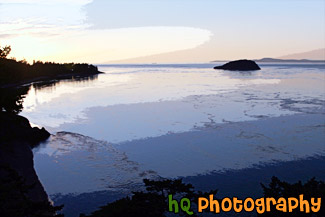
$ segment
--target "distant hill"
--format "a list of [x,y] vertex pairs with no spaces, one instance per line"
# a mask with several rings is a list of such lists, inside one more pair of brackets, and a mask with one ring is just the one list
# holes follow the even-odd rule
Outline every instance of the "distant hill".
[[[267,58],[263,58],[261,59],[254,59],[253,61],[261,63],[324,63],[325,65],[325,60],[318,60],[300,59],[285,59]],[[225,60],[217,60],[215,61],[211,61],[214,62],[229,62]]]
[[[268,58],[256,59],[253,61],[266,63],[269,62],[269,63],[273,62],[300,63],[325,63],[325,48],[323,48],[321,49],[313,50],[311,51],[293,54],[283,56],[276,58]],[[211,61],[214,62],[228,62],[225,60],[217,60],[215,61]]]
[[317,60],[321,60],[325,61],[325,48],[321,48],[323,49],[318,49],[310,51],[299,53],[291,54],[283,56],[278,57],[278,59],[288,59],[293,60],[291,59],[296,59],[300,60],[300,59]]
[[[121,64],[126,63],[142,63],[146,64],[155,63],[199,63],[209,62],[208,59],[216,55],[216,48],[207,43],[196,48],[192,49],[171,52],[153,55],[134,58],[132,59],[126,59],[118,61],[110,61],[105,63]],[[265,58],[254,61],[261,62],[281,62],[285,59],[285,62],[291,62],[296,63],[301,62],[320,63],[324,63],[325,59],[325,48],[321,48],[323,49],[319,49],[301,53],[287,55],[285,56],[273,58]],[[211,62],[228,62],[232,59],[225,59],[223,60],[217,60]],[[244,58],[249,58],[244,55],[243,59]]]
[[257,62],[268,63],[268,62],[271,63],[275,62],[279,63],[284,62],[289,63],[287,62],[292,63],[325,63],[325,60],[317,60],[301,59],[284,59],[268,58],[264,58],[255,60],[253,60]]

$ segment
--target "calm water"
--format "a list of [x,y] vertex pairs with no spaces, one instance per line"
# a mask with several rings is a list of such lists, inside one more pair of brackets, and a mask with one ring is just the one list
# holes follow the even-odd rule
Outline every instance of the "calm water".
[[193,176],[232,169],[236,170],[282,161],[290,161],[315,156],[323,156],[325,152],[325,118],[324,114],[325,84],[325,65],[289,65],[264,64],[261,71],[244,73],[221,71],[211,69],[215,64],[192,65],[103,65],[98,68],[106,74],[99,75],[98,79],[86,81],[62,81],[53,86],[44,87],[40,89],[31,88],[25,99],[22,115],[27,117],[33,124],[44,127],[52,133],[51,139],[34,150],[36,169],[41,181],[50,195],[56,194],[81,193],[108,190],[126,191],[140,183],[143,178],[163,176],[164,177]]

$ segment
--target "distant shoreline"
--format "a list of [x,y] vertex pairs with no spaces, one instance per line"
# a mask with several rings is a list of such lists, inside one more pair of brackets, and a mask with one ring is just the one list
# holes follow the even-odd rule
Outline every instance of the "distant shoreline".
[[[285,59],[267,58],[263,58],[261,59],[254,59],[255,62],[266,63],[320,63],[325,64],[325,60],[317,60],[299,59]],[[211,61],[211,63],[218,62],[229,62],[225,60],[213,60],[215,61]]]

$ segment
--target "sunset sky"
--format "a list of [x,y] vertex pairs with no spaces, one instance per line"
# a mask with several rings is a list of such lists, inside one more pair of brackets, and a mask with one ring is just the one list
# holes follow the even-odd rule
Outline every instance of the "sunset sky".
[[[273,1],[261,0],[249,1],[229,0],[225,1],[207,0],[59,0],[55,1],[35,0],[0,0],[0,46],[11,45],[12,51],[11,56],[29,61],[36,60],[45,60],[61,62],[83,62],[96,63],[127,62],[131,59],[141,57],[147,61],[172,62],[166,56],[172,51],[173,55],[173,62],[207,62],[218,59],[231,60],[229,59],[248,58],[277,57],[292,53],[302,52],[325,47],[325,0],[299,0],[277,0]],[[158,54],[163,54],[159,59],[151,57]]]

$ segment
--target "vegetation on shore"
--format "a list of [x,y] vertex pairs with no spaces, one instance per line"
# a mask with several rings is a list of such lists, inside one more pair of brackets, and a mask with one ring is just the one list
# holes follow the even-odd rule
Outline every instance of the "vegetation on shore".
[[[218,190],[212,190],[209,192],[194,191],[194,186],[190,184],[183,183],[182,179],[177,179],[173,180],[169,179],[157,180],[151,180],[145,179],[143,180],[146,190],[147,191],[133,192],[133,197],[127,197],[108,204],[102,207],[97,211],[93,212],[89,217],[136,217],[142,216],[151,217],[164,217],[168,210],[168,194],[172,194],[176,197],[184,197],[188,198],[192,201],[197,201],[196,199],[200,196],[207,196],[210,194],[216,194]],[[179,216],[185,216],[188,214],[184,211],[180,211]],[[198,216],[195,212],[191,216]],[[85,215],[81,213],[80,217],[85,217]]]
[[[90,215],[80,214],[80,217],[146,217],[165,217],[168,212],[169,207],[168,200],[168,194],[173,194],[177,198],[185,197],[190,199],[190,201],[194,202],[192,211],[195,211],[196,203],[198,197],[207,197],[211,194],[216,195],[218,190],[213,190],[209,192],[194,191],[194,186],[190,184],[185,183],[180,179],[170,180],[172,179],[154,180],[143,179],[146,191],[133,192],[132,196],[120,199],[101,207]],[[53,206],[48,203],[35,203],[26,198],[25,194],[30,187],[25,184],[23,179],[10,169],[5,170],[12,175],[8,176],[12,181],[5,180],[0,181],[0,215],[10,213],[11,216],[64,216],[56,213],[64,206]],[[277,199],[281,197],[289,198],[290,197],[297,197],[303,193],[305,199],[309,200],[313,197],[322,197],[325,193],[325,183],[322,181],[318,181],[313,178],[308,181],[304,184],[300,181],[291,184],[280,180],[276,177],[273,177],[270,183],[266,186],[261,183],[264,193],[264,197],[271,197]],[[269,211],[263,214],[251,215],[265,217],[271,216],[288,217],[286,216],[306,217],[310,216],[317,217],[323,217],[325,213],[324,207],[321,207],[320,211],[316,213],[310,213],[300,212],[298,209],[292,213],[288,212],[280,212],[273,208]],[[172,216],[187,216],[187,213],[181,211],[177,214]],[[200,214],[195,212],[190,216],[203,216],[208,210]],[[231,213],[235,216],[240,216],[244,213]],[[14,208],[17,201],[19,206]],[[20,215],[25,212],[28,215]],[[44,215],[44,211],[49,214]]]
[[[271,182],[267,186],[262,184],[261,185],[263,189],[265,199],[266,197],[272,197],[277,199],[282,197],[285,198],[293,197],[294,198],[299,198],[299,195],[303,195],[305,200],[309,201],[313,198],[324,198],[325,192],[325,185],[324,181],[319,181],[313,178],[304,183],[304,184],[300,181],[292,184],[287,182],[283,181],[276,177],[272,177]],[[325,217],[325,209],[322,205],[319,212],[315,213],[311,212],[307,213],[305,212],[301,212],[299,208],[293,210],[293,212],[282,212],[277,210],[273,208],[271,212],[266,212],[257,216],[262,217],[275,217],[273,216],[282,217],[293,217],[291,216],[300,217]]]
[[[194,191],[194,186],[190,184],[186,184],[180,179],[172,180],[168,179],[155,181],[144,179],[144,184],[146,188],[146,191],[133,192],[133,196],[123,198],[103,206],[98,210],[87,216],[81,213],[79,217],[140,217],[144,216],[149,217],[165,217],[168,212],[169,207],[167,194],[172,194],[179,198],[184,197],[189,198],[192,203],[193,207],[197,206],[198,197],[207,197],[211,194],[216,195],[217,190],[213,190],[209,192],[200,192]],[[310,201],[311,198],[319,198],[325,196],[325,183],[322,181],[318,181],[314,178],[311,179],[304,184],[300,181],[293,184],[279,180],[277,177],[272,177],[271,182],[267,185],[268,186],[261,184],[264,193],[263,197],[265,198],[269,197],[277,199],[282,197],[287,198],[292,197],[299,198],[299,195],[303,194],[305,199]],[[325,210],[323,206],[318,213],[310,213],[300,212],[298,209],[293,212],[282,212],[275,210],[274,205],[270,212],[265,212],[262,214],[252,213],[252,216],[269,217],[277,216],[278,217],[287,217],[291,216],[300,217],[306,217],[310,216],[317,217],[321,217],[325,216]],[[190,216],[203,216],[210,210],[205,210],[201,214],[192,209],[195,212]],[[173,214],[172,216],[187,216],[187,213],[181,211],[177,215]],[[240,216],[244,213],[231,213],[235,216]]]
[[5,112],[13,114],[17,114],[21,112],[23,108],[23,103],[24,95],[28,93],[29,87],[22,87],[18,88],[12,87],[14,88],[0,88],[0,113],[3,112]]
[[59,64],[59,63],[50,62],[34,61],[33,64],[30,64],[24,60],[16,61],[14,58],[10,59],[7,58],[11,50],[10,46],[7,46],[3,48],[0,47],[0,87],[5,85],[12,84],[19,84],[31,81],[44,80],[59,78],[66,76],[82,76],[93,75],[101,73],[96,66],[84,63],[80,64],[70,63]]

